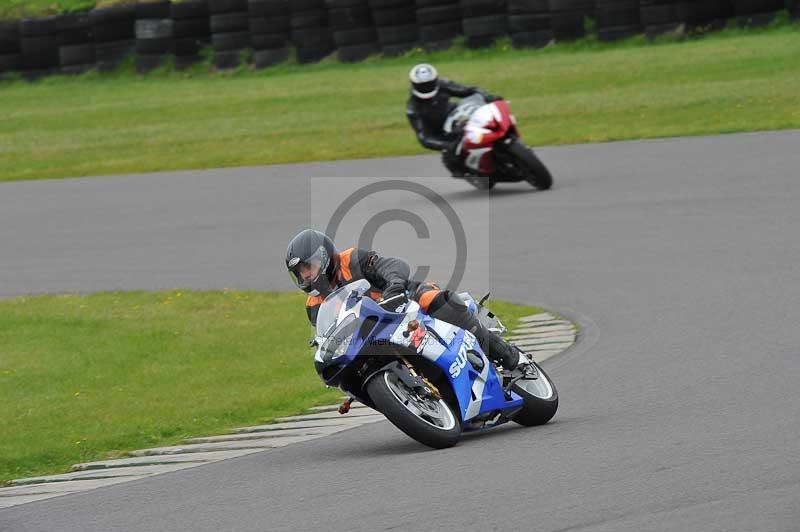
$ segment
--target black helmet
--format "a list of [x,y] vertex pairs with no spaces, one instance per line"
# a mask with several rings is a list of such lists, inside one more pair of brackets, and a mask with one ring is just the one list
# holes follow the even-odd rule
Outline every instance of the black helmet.
[[431,99],[438,93],[439,87],[439,83],[437,70],[431,64],[422,63],[414,66],[410,71],[409,76],[411,83],[411,91],[414,96],[421,99]]
[[297,234],[289,243],[286,256],[286,266],[294,283],[302,290],[312,295],[328,295],[331,291],[331,285],[336,279],[336,271],[338,267],[338,253],[332,240],[324,233],[310,229],[306,229]]

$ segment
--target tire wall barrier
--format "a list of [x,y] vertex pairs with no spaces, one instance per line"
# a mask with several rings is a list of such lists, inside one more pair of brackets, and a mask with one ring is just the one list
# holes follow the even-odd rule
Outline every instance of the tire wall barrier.
[[239,66],[244,55],[251,48],[251,41],[249,7],[247,0],[207,0],[209,11],[209,24],[213,54],[213,62],[215,67],[219,69],[229,69]]
[[251,43],[253,51],[253,63],[256,68],[265,68],[285,61],[290,56],[291,36],[291,20],[289,8],[290,0],[250,0],[248,9],[249,15],[249,25],[251,36]]
[[649,37],[694,28],[720,28],[732,22],[741,26],[767,25],[779,10],[788,9],[794,18],[800,18],[800,0],[185,0],[175,3],[165,0],[98,8],[87,11],[32,19],[0,21],[0,73],[21,72],[28,80],[55,73],[78,74],[94,68],[104,72],[115,68],[132,53],[137,70],[144,73],[158,67],[167,56],[172,56],[177,69],[187,68],[202,59],[202,50],[210,48],[215,69],[229,69],[246,63],[260,69],[288,60],[293,50],[298,63],[312,63],[334,53],[342,62],[360,61],[374,54],[398,55],[420,46],[428,50],[448,48],[456,38],[464,38],[467,46],[476,48],[490,45],[498,38],[508,36],[515,47],[540,47],[554,41],[583,37],[590,19],[599,40],[610,41],[643,33]]
[[333,38],[327,0],[290,0],[290,30],[291,43],[296,49],[296,58],[299,63],[310,63],[315,62],[332,53],[336,48]]
[[89,11],[89,16],[92,26],[92,32],[95,45],[96,66],[101,72],[113,70],[130,53],[135,49],[135,28],[136,14],[134,6],[121,6],[116,8],[100,8]]
[[201,59],[200,52],[211,44],[210,16],[208,2],[204,0],[192,0],[184,2],[170,4],[170,16],[172,20],[173,50],[176,68],[180,70],[190,67]]
[[147,72],[157,67],[166,55],[171,54],[174,48],[173,23],[171,16],[171,6],[169,1],[164,0],[158,2],[137,4],[135,11],[136,15],[135,26],[135,60],[137,70],[142,73]]
[[419,45],[419,29],[417,23],[417,3],[413,0],[369,0],[369,4],[372,14],[381,51],[386,55],[399,55]]

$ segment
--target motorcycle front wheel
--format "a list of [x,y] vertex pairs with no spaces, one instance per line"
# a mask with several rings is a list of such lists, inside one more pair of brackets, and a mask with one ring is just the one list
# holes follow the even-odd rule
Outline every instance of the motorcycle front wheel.
[[554,416],[558,408],[559,398],[555,385],[550,378],[540,366],[534,362],[538,376],[534,379],[521,379],[513,384],[512,390],[523,398],[524,404],[523,409],[513,417],[513,421],[525,426],[533,426],[545,424]]
[[367,392],[378,410],[393,424],[408,436],[425,445],[438,449],[451,447],[457,444],[461,435],[461,425],[459,415],[442,399],[435,399],[431,397],[423,397],[406,385],[393,371],[382,371],[369,380],[367,387]]
[[516,141],[510,144],[507,149],[509,153],[516,159],[517,164],[521,165],[526,179],[531,185],[541,190],[546,190],[551,188],[553,181],[551,174],[547,168],[530,148],[520,142]]

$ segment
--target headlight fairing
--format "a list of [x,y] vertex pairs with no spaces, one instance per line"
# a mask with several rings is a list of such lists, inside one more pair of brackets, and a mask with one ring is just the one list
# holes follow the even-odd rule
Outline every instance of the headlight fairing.
[[323,362],[329,362],[347,353],[348,349],[352,345],[353,339],[358,327],[359,321],[355,314],[350,314],[343,320],[330,336],[323,343],[321,349],[321,357]]

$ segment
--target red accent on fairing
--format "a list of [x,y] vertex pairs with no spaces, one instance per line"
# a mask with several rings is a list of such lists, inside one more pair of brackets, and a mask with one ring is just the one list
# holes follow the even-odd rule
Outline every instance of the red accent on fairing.
[[424,326],[423,327],[419,327],[410,332],[410,337],[409,346],[418,352],[420,351],[423,342],[426,337],[427,332]]
[[494,156],[490,150],[482,155],[479,164],[480,171],[485,175],[492,175],[496,171]]
[[[511,112],[508,103],[504,100],[497,100],[491,104],[496,108],[500,117],[499,121],[493,116],[488,122],[481,124],[482,128],[490,131],[483,134],[477,143],[470,140],[468,134],[465,134],[462,149],[462,157],[465,159],[469,151],[477,149],[492,147],[495,142],[503,138],[510,131],[516,133],[516,128],[511,118]],[[488,151],[481,156],[479,164],[480,171],[484,174],[489,175],[493,174],[495,170],[494,158],[491,151]]]
[[498,140],[504,137],[513,126],[510,109],[507,102],[503,100],[497,100],[492,105],[499,111],[500,119],[499,121],[494,117],[481,126],[491,132],[484,134],[478,143],[473,143],[466,136],[464,142],[464,148],[468,149],[472,149],[490,147]]

